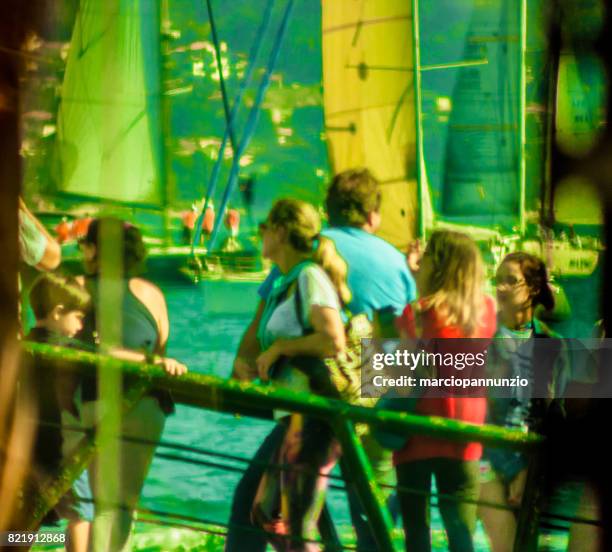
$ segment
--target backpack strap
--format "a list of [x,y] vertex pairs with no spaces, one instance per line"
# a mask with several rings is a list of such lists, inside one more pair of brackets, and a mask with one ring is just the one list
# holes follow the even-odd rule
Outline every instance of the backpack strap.
[[294,299],[297,319],[299,324],[302,329],[302,336],[307,335],[313,331],[306,328],[303,322],[303,318],[304,310],[302,297],[300,289],[299,276],[295,283]]

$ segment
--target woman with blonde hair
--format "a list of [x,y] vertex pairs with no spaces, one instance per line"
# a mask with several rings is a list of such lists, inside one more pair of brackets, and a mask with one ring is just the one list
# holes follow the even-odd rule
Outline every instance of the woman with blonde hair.
[[[333,395],[334,391],[323,359],[337,355],[345,348],[345,333],[341,313],[342,305],[351,299],[346,283],[346,265],[336,252],[333,242],[319,235],[321,225],[319,215],[312,205],[295,199],[281,199],[274,204],[266,221],[260,225],[263,241],[263,254],[278,266],[282,274],[274,283],[260,321],[258,335],[262,353],[255,359],[261,380],[272,380],[276,385],[287,386],[297,390]],[[327,478],[318,474],[330,472],[340,455],[329,424],[297,414],[283,416],[279,424],[285,428],[284,439],[271,458],[271,463],[290,467],[281,471],[270,468],[263,474],[253,506],[253,521],[275,535],[270,538],[273,545],[283,550],[316,551],[319,547],[314,541],[317,535],[317,521],[323,505]]]
[[[417,286],[421,298],[407,306],[397,323],[401,336],[407,339],[434,340],[437,353],[447,351],[476,354],[484,351],[496,328],[494,300],[483,292],[484,272],[482,260],[477,246],[467,235],[449,231],[436,231],[431,236],[422,258],[417,276]],[[398,479],[400,505],[404,526],[407,552],[432,550],[429,522],[429,496],[434,475],[439,496],[438,504],[449,542],[449,550],[467,552],[473,550],[472,535],[476,520],[476,505],[472,502],[478,499],[479,461],[482,454],[482,444],[475,442],[467,443],[453,442],[421,435],[417,435],[409,438],[401,449],[395,452],[394,457]],[[416,402],[415,410],[418,414],[444,417],[477,424],[484,424],[486,412],[486,398],[458,396],[450,391],[439,393],[430,388]],[[462,367],[457,364],[452,366],[434,366],[434,377],[460,375]],[[453,338],[454,342],[446,342],[439,338]],[[471,338],[464,342],[460,338]]]

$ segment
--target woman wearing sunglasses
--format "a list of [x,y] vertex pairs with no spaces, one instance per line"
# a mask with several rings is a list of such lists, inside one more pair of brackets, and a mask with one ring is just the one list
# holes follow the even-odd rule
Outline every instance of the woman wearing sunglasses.
[[[497,270],[495,282],[498,305],[498,328],[495,341],[489,352],[488,364],[496,377],[518,377],[529,380],[529,387],[512,389],[512,397],[503,398],[489,397],[488,422],[506,427],[537,430],[554,397],[564,388],[569,366],[568,355],[560,336],[552,331],[534,315],[538,310],[552,311],[555,302],[544,262],[533,255],[523,252],[515,252],[506,256]],[[527,472],[527,459],[522,453],[487,448],[481,466],[481,500],[511,507],[520,507]],[[517,524],[514,512],[495,508],[479,507],[479,514],[489,538],[492,552],[512,551]]]
[[[350,301],[350,293],[346,284],[346,264],[339,256],[332,241],[319,235],[321,223],[317,211],[308,203],[292,199],[281,199],[274,204],[266,221],[259,226],[263,241],[263,255],[277,265],[281,273],[267,299],[257,333],[262,353],[255,359],[260,378],[294,390],[333,394],[327,368],[323,360],[341,353],[345,346],[345,332],[341,314],[342,305]],[[253,506],[252,520],[270,533],[270,542],[279,550],[313,552],[319,550],[319,545],[313,541],[318,536],[317,523],[324,501],[327,478],[319,475],[329,473],[338,459],[339,449],[328,423],[298,414],[277,413],[280,426],[285,428],[284,439],[273,455],[272,463],[290,466],[280,471],[272,467],[263,474]]]

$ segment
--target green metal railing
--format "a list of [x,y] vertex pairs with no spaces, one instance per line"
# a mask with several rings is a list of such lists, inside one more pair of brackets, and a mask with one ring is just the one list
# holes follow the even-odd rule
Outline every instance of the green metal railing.
[[[380,552],[390,552],[395,550],[392,538],[393,525],[382,493],[372,473],[372,469],[354,429],[357,423],[405,435],[423,434],[433,437],[462,442],[478,441],[486,445],[536,454],[543,440],[542,436],[490,425],[477,425],[444,418],[402,413],[351,405],[341,401],[269,386],[223,379],[215,376],[191,373],[178,377],[169,376],[158,366],[120,360],[114,357],[24,341],[22,350],[35,361],[60,361],[64,368],[82,374],[95,375],[96,368],[129,376],[138,376],[136,387],[127,389],[122,405],[125,411],[147,390],[159,388],[171,391],[177,402],[196,407],[251,416],[261,415],[273,409],[287,410],[327,420],[332,426],[343,449],[342,470],[351,473],[351,479],[370,522]],[[36,528],[44,515],[69,489],[74,480],[93,457],[96,445],[96,435],[92,432],[84,436],[78,452],[64,463],[59,477],[43,486],[35,504],[31,505],[24,525],[30,529]],[[537,550],[537,493],[526,492],[514,550],[526,551]],[[538,461],[533,461],[530,477],[536,481],[539,477]]]

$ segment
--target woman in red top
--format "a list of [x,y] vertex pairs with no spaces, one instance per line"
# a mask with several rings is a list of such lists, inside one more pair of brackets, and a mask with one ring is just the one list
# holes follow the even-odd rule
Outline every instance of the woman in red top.
[[[473,550],[472,535],[476,520],[476,506],[463,500],[478,500],[479,460],[482,454],[482,445],[478,443],[459,443],[418,435],[408,439],[404,447],[393,455],[397,472],[400,505],[405,529],[406,551],[431,551],[429,519],[429,495],[434,474],[438,493],[451,499],[440,498],[438,504],[448,537],[450,551],[469,552]],[[438,231],[431,236],[421,262],[417,278],[417,285],[421,299],[407,306],[397,323],[401,336],[408,339],[463,338],[492,338],[496,329],[495,305],[493,299],[483,293],[484,275],[483,264],[477,245],[467,236],[458,232]],[[427,392],[416,402],[416,414],[440,416],[477,424],[484,424],[486,412],[486,398],[453,396],[435,398]],[[469,353],[477,353],[476,348],[486,349],[486,342],[468,341]],[[416,492],[402,492],[404,488]],[[457,341],[451,345],[456,348]]]

